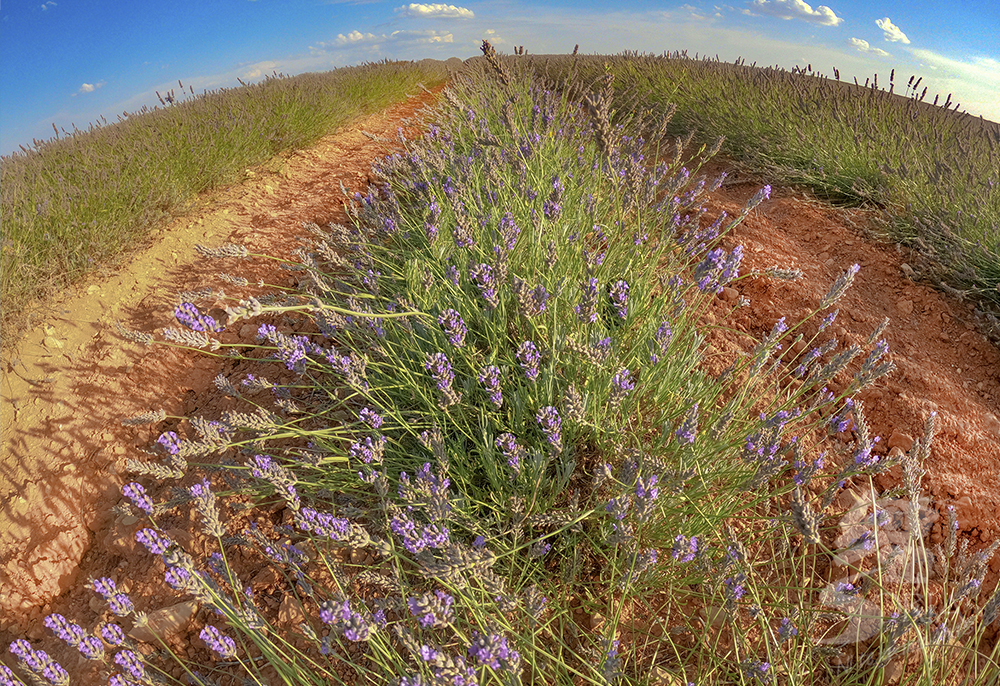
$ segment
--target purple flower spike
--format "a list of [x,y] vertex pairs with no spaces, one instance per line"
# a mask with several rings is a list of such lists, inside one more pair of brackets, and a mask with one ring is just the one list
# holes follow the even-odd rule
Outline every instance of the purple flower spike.
[[114,662],[117,664],[135,680],[139,681],[143,680],[145,676],[145,672],[141,657],[133,651],[129,650],[122,650],[115,655]]
[[536,345],[531,341],[525,341],[518,347],[517,357],[523,369],[528,380],[534,381],[539,376],[539,363],[541,359],[541,355]]
[[123,495],[131,500],[134,505],[148,514],[152,514],[153,510],[153,503],[150,497],[146,493],[144,488],[140,483],[132,482],[122,487],[122,491]]
[[235,641],[231,638],[223,634],[215,627],[211,625],[206,625],[199,635],[209,646],[215,652],[221,657],[226,660],[231,659],[236,656],[236,648]]
[[490,398],[495,407],[499,409],[503,404],[503,398],[500,386],[500,372],[499,368],[493,365],[487,365],[480,373],[478,379],[485,387],[490,394]]
[[455,309],[447,309],[439,316],[438,321],[448,336],[450,343],[456,347],[463,347],[465,343],[467,328],[460,314]]
[[561,452],[562,448],[561,437],[561,419],[556,408],[551,406],[547,406],[540,409],[536,415],[536,419],[551,446],[554,452]]

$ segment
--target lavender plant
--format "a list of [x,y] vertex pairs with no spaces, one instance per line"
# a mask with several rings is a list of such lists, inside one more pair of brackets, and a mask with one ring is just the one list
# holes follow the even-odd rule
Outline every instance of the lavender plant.
[[[218,381],[249,402],[252,390],[272,392],[273,411],[257,400],[255,413],[227,413],[219,421],[190,417],[188,433],[165,432],[157,442],[160,461],[130,462],[139,479],[180,479],[187,487],[158,503],[138,480],[122,491],[148,521],[137,540],[164,563],[166,584],[217,613],[200,621],[199,637],[215,656],[210,667],[180,661],[190,682],[433,684],[649,684],[655,674],[684,683],[814,683],[818,673],[858,685],[913,648],[926,655],[919,679],[949,679],[964,662],[958,637],[975,642],[997,615],[996,594],[984,606],[975,602],[991,552],[944,551],[949,593],[935,601],[917,577],[932,573],[919,485],[934,426],[899,463],[905,476],[904,493],[871,498],[870,527],[842,542],[834,534],[846,493],[875,493],[871,476],[894,465],[868,427],[856,391],[892,371],[877,330],[860,365],[861,347],[834,354],[829,313],[858,270],[851,266],[810,318],[793,324],[780,320],[718,377],[706,373],[703,313],[721,288],[740,279],[742,249],[721,247],[727,232],[769,195],[763,188],[743,214],[702,225],[705,188],[715,184],[686,167],[659,122],[610,122],[607,87],[577,105],[572,85],[534,79],[484,45],[485,63],[451,87],[427,135],[376,166],[378,185],[352,198],[353,227],[313,228],[314,248],[301,256],[311,284],[304,292],[231,305],[226,320],[300,316],[304,333],[287,333],[264,321],[258,346],[293,383],[275,384],[258,377]],[[118,623],[87,629],[54,615],[52,630],[125,681],[168,675],[169,656],[138,653]],[[92,583],[114,614],[141,626],[146,609],[107,578]],[[187,509],[197,513],[208,557],[196,557],[167,533],[174,516],[188,521]],[[279,572],[273,589],[258,589],[229,562],[235,551]],[[215,339],[197,309],[184,307],[185,321],[199,325],[218,354],[249,355]],[[33,647],[14,646],[28,673],[52,667]],[[247,524],[248,511],[278,510],[266,528]],[[260,600],[264,594],[287,609],[284,619]],[[881,513],[891,502],[900,516],[891,526]],[[799,354],[784,353],[794,340],[806,343]]]

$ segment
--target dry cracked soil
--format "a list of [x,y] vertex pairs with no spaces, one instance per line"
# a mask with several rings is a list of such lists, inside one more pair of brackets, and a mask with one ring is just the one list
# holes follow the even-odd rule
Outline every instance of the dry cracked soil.
[[[136,518],[115,514],[129,458],[140,458],[161,432],[179,427],[181,416],[216,413],[232,407],[211,381],[219,374],[234,372],[231,360],[176,348],[145,347],[123,340],[112,325],[117,321],[136,331],[155,332],[171,324],[179,293],[219,285],[220,264],[199,258],[193,245],[244,244],[253,252],[289,258],[304,223],[346,222],[340,182],[351,191],[365,190],[371,162],[393,148],[361,132],[392,139],[401,126],[411,138],[419,134],[415,115],[436,97],[425,93],[327,136],[311,148],[287,154],[247,173],[243,182],[202,196],[196,208],[156,233],[126,266],[70,289],[48,309],[45,318],[3,362],[0,479],[0,646],[18,638],[45,639],[44,646],[69,669],[79,657],[59,648],[40,622],[45,613],[60,612],[85,626],[93,626],[109,612],[84,586],[89,578],[111,576],[149,610],[175,602],[151,556],[135,549]],[[750,277],[723,292],[705,318],[714,350],[748,349],[748,336],[762,337],[780,316],[793,323],[813,311],[836,277],[854,262],[862,267],[831,331],[843,345],[862,343],[886,316],[891,322],[884,335],[897,370],[861,394],[872,431],[883,438],[875,452],[907,450],[931,411],[938,412],[938,429],[923,481],[931,509],[941,516],[931,532],[931,543],[941,540],[945,508],[958,508],[960,537],[981,550],[1000,536],[1000,352],[977,331],[972,306],[913,280],[920,270],[920,256],[867,238],[875,216],[867,210],[829,207],[796,188],[776,186],[772,195],[724,240],[745,245],[744,271],[778,265],[799,268],[804,277],[792,282]],[[241,297],[292,283],[293,275],[269,260],[235,265],[231,271],[266,286],[224,287],[228,295]],[[736,214],[767,179],[733,173],[709,201],[710,212]],[[122,426],[123,418],[162,407],[169,419],[153,426]],[[994,558],[982,591],[993,592],[1000,570],[1000,557]],[[256,325],[245,325],[225,340],[252,342]],[[891,473],[878,477],[877,486],[888,489],[899,477]],[[740,296],[750,304],[724,317]]]

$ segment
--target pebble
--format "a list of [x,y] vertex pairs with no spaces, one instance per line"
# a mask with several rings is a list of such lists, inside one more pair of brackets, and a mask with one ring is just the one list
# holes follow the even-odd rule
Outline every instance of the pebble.
[[894,448],[898,448],[904,452],[908,452],[913,445],[914,439],[908,435],[897,430],[894,430],[888,440],[888,445],[890,449]]
[[193,600],[180,603],[149,613],[147,617],[147,625],[140,627],[135,627],[127,634],[133,639],[157,645],[159,639],[165,640],[185,630],[198,608],[198,602]]

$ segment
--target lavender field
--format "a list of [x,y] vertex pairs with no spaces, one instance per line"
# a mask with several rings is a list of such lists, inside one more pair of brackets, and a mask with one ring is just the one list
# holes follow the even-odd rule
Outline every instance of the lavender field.
[[[275,371],[216,378],[243,409],[186,418],[183,430],[160,432],[144,459],[132,459],[123,493],[142,522],[137,541],[164,564],[164,584],[209,611],[197,621],[212,659],[193,661],[165,643],[149,651],[127,636],[151,611],[109,577],[90,582],[97,601],[116,617],[93,627],[54,613],[44,623],[58,639],[76,648],[108,684],[997,684],[1000,664],[993,627],[1000,594],[983,586],[996,545],[973,551],[956,540],[956,512],[948,511],[948,537],[935,547],[927,541],[921,478],[935,438],[935,413],[908,450],[890,458],[878,449],[858,393],[892,373],[885,325],[863,332],[865,345],[845,345],[832,333],[847,318],[838,308],[860,270],[845,263],[817,308],[804,318],[764,322],[767,333],[712,372],[703,316],[724,290],[751,276],[786,283],[802,275],[788,264],[747,273],[743,246],[723,247],[726,237],[771,196],[772,186],[762,184],[738,216],[710,215],[707,194],[726,182],[703,170],[721,150],[765,171],[806,174],[838,202],[871,202],[893,208],[927,181],[886,182],[877,164],[908,165],[905,152],[874,163],[876,169],[839,168],[818,158],[814,168],[761,146],[770,166],[752,154],[752,140],[680,104],[673,115],[645,96],[685,97],[681,86],[667,90],[643,61],[562,57],[558,62],[500,56],[488,45],[451,83],[419,140],[399,140],[401,151],[376,163],[369,193],[349,197],[351,224],[308,227],[311,243],[297,251],[297,290],[232,301],[223,316],[186,297],[161,336],[123,330],[123,337],[145,346],[186,346],[239,361],[265,359]],[[919,238],[951,255],[960,247],[995,255],[995,242],[971,247],[975,231],[994,240],[995,191],[968,188],[955,206],[983,205],[970,223]],[[21,639],[10,646],[17,669],[0,666],[0,683],[78,683],[46,650]],[[238,278],[245,245],[199,246],[231,283]],[[841,495],[851,489],[871,495],[848,541],[843,540]],[[990,259],[975,264],[975,281],[957,283],[989,305]],[[907,207],[921,227],[953,212],[947,203]],[[252,324],[256,346],[223,342],[223,331]],[[281,588],[281,610],[259,601],[264,577]],[[902,475],[893,493],[877,493],[873,479],[895,468]],[[167,418],[162,410],[125,421],[154,427]]]

